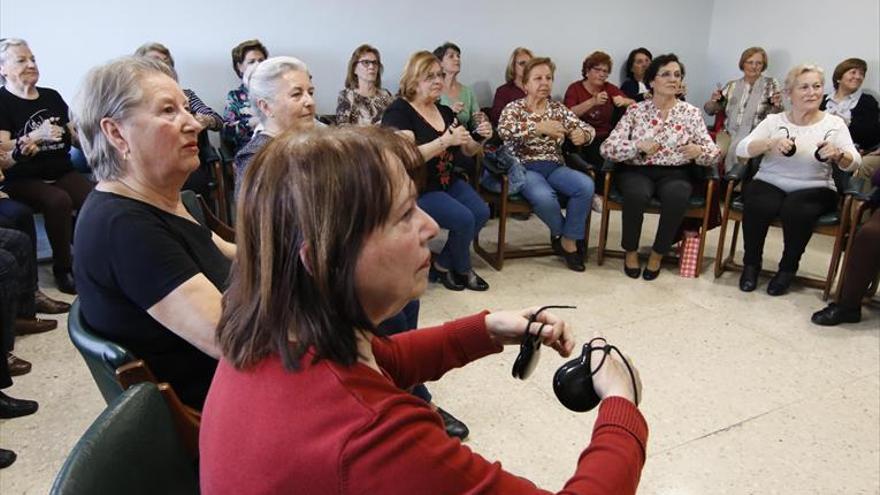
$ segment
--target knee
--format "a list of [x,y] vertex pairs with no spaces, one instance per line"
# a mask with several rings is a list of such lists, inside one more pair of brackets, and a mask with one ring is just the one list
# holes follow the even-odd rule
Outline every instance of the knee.
[[44,213],[49,215],[56,214],[68,215],[72,214],[73,208],[73,201],[69,194],[62,190],[57,188],[52,188],[52,191],[44,193],[41,199],[43,206]]
[[576,183],[576,186],[572,196],[575,197],[584,197],[589,198],[594,194],[595,190],[595,185],[593,180],[588,176],[584,174],[581,174]]
[[870,221],[861,226],[855,236],[854,241],[856,243],[880,247],[880,220],[875,221]]
[[661,200],[675,206],[685,206],[687,203],[693,191],[693,187],[691,183],[687,182],[681,182],[672,185],[665,191]]
[[652,194],[648,190],[640,188],[625,188],[621,190],[623,196],[625,205],[628,204],[638,208],[644,208],[649,202],[652,196]]

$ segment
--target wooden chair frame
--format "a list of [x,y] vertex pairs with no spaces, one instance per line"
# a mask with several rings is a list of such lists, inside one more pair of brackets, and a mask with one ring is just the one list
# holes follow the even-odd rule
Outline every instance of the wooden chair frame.
[[[715,279],[727,270],[742,271],[743,265],[735,261],[736,248],[743,212],[732,209],[731,205],[736,194],[735,188],[738,183],[742,182],[751,167],[755,166],[760,160],[751,160],[745,164],[740,163],[734,166],[725,176],[727,183],[722,209],[722,217],[715,261]],[[796,276],[795,280],[805,286],[822,289],[822,300],[827,300],[831,292],[840,264],[845,238],[849,229],[853,191],[849,188],[848,177],[844,174],[844,180],[839,209],[840,222],[834,225],[818,225],[812,229],[814,233],[834,237],[834,245],[826,276],[822,278],[811,277],[800,275]],[[724,256],[727,228],[729,220],[734,222],[734,227],[728,254]],[[761,275],[771,276],[777,272],[763,269]],[[777,219],[770,226],[782,228],[781,221]]]
[[[699,264],[696,276],[699,277],[704,268],[704,253],[712,208],[711,207],[718,187],[719,177],[717,166],[713,165],[709,167],[698,167],[704,174],[703,179],[706,183],[704,196],[705,200],[702,206],[688,208],[685,214],[685,218],[695,218],[701,220],[699,232],[700,243],[698,253]],[[611,192],[613,185],[613,172],[618,164],[606,160],[602,170],[605,175],[604,191],[602,195],[603,201],[599,238],[597,261],[599,265],[603,265],[605,256],[620,258],[624,257],[625,251],[607,249],[607,241],[610,215],[611,211],[622,211],[623,203],[611,199]],[[657,214],[661,213],[659,208],[649,206],[644,213]],[[665,256],[664,261],[677,261],[677,256]]]

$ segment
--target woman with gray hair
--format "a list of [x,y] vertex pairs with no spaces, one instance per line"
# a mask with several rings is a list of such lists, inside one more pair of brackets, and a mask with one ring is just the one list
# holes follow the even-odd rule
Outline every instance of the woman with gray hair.
[[69,155],[71,144],[77,143],[77,135],[68,118],[68,107],[59,93],[52,89],[37,86],[40,74],[33,54],[24,40],[11,38],[0,41],[0,82],[4,83],[0,91],[0,151],[11,152],[11,161],[2,165],[5,176],[4,191],[12,198],[44,214],[46,230],[53,251],[53,271],[58,289],[69,294],[77,294],[71,270],[72,263],[70,246],[72,234],[71,214],[82,205],[93,186],[87,179],[74,170]]
[[250,142],[239,151],[235,157],[236,197],[241,177],[254,155],[274,137],[289,129],[308,129],[315,126],[315,105],[313,97],[315,89],[311,81],[311,76],[305,63],[296,58],[287,56],[278,56],[269,58],[248,68],[243,77],[250,93],[251,106],[259,124]]
[[236,249],[198,222],[182,201],[180,190],[190,173],[199,165],[197,135],[203,128],[188,110],[187,100],[168,65],[143,57],[125,57],[92,69],[85,78],[73,107],[73,119],[79,131],[84,151],[99,183],[82,208],[75,236],[76,261],[75,270],[83,316],[95,332],[124,346],[146,362],[159,380],[171,384],[185,404],[201,410],[219,355],[214,332],[220,315],[221,296]]

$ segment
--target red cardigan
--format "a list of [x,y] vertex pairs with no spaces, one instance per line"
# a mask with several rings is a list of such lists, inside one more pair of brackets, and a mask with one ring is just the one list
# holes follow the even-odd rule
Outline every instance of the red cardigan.
[[[440,417],[421,400],[402,390],[414,384],[439,379],[446,371],[502,349],[489,336],[485,328],[485,312],[437,327],[394,335],[389,340],[373,339],[373,351],[384,375],[360,363],[347,368],[327,360],[312,363],[312,354],[303,358],[300,372],[286,372],[277,356],[268,358],[251,369],[239,372],[223,359],[218,367],[203,411],[200,439],[201,491],[206,494],[252,494],[299,493],[312,495],[331,494],[449,494],[472,493],[523,494],[546,493],[527,480],[504,471],[498,462],[492,463],[446,435]],[[609,398],[602,403],[590,445],[580,457],[576,471],[561,493],[634,494],[644,462],[647,425],[638,410],[624,398]]]

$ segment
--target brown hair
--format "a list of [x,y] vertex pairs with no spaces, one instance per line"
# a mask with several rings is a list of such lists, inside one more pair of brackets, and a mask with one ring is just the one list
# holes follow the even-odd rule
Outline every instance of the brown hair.
[[439,65],[439,60],[431,52],[425,51],[418,51],[410,56],[404,67],[403,71],[400,78],[398,95],[409,101],[415,97],[417,90],[418,83],[427,75],[431,67],[435,63]]
[[355,73],[355,69],[358,62],[364,54],[371,53],[376,56],[378,64],[378,68],[376,80],[376,87],[377,89],[381,88],[381,76],[384,67],[381,62],[381,56],[379,50],[368,44],[363,44],[358,47],[355,50],[352,54],[348,64],[348,68],[345,83],[345,87],[351,89],[356,88],[358,84],[357,76]]
[[516,72],[515,70],[516,58],[520,56],[521,54],[525,54],[532,58],[534,57],[533,53],[528,49],[523,47],[516,47],[513,51],[508,62],[505,74],[505,78],[507,83],[513,82],[515,77]]
[[609,54],[602,51],[594,51],[585,58],[582,64],[582,77],[586,78],[587,72],[593,68],[602,65],[607,65],[610,74],[612,66],[612,60]]
[[[238,369],[250,367],[269,355],[278,354],[287,370],[295,370],[304,353],[314,349],[316,359],[328,359],[346,366],[357,361],[356,330],[375,330],[355,292],[355,269],[365,239],[388,220],[397,190],[402,185],[393,170],[398,162],[408,171],[423,168],[424,163],[415,145],[388,129],[379,127],[357,128],[344,127],[291,131],[279,135],[257,153],[244,175],[237,207],[236,235],[238,250],[232,271],[230,285],[223,297],[223,309],[216,336],[224,357]],[[338,214],[341,203],[357,214]]]
[[759,47],[751,47],[744,50],[740,58],[738,66],[740,70],[744,70],[744,66],[747,59],[751,57],[755,54],[761,54],[762,58],[762,65],[763,63],[762,71],[767,69],[768,65],[768,57],[766,52],[763,48]]
[[848,58],[836,66],[833,73],[832,80],[833,86],[835,90],[838,89],[840,78],[848,71],[852,69],[860,69],[864,75],[867,71],[867,64],[865,60],[858,58]]
[[269,57],[268,51],[264,45],[257,39],[250,39],[240,43],[233,48],[231,52],[233,69],[240,79],[243,75],[237,66],[242,63],[248,52],[255,50],[260,51],[263,55],[264,59]]
[[549,67],[551,71],[551,75],[555,75],[555,71],[556,67],[554,62],[548,57],[535,57],[528,61],[524,68],[523,73],[521,84],[525,85],[529,78],[531,71],[536,67],[543,65],[545,65]]

